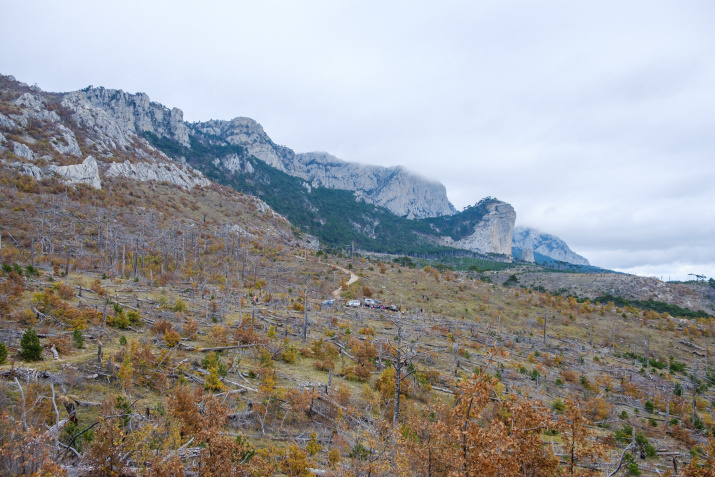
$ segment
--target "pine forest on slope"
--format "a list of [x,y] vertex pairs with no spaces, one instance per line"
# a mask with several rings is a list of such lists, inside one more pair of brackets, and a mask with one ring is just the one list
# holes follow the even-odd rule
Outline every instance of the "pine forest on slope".
[[[487,212],[486,206],[497,199],[487,198],[457,214],[423,219],[408,219],[397,216],[385,208],[356,200],[352,191],[309,186],[307,181],[284,173],[247,154],[243,147],[232,145],[219,137],[191,134],[191,149],[171,139],[146,132],[142,135],[155,147],[174,159],[184,158],[191,165],[212,180],[240,191],[258,196],[281,214],[287,217],[292,224],[319,238],[329,247],[343,247],[353,243],[360,249],[383,253],[402,254],[440,252],[455,249],[436,245],[427,238],[446,234],[456,241],[468,235]],[[234,171],[227,170],[217,158],[223,158],[236,155],[244,166]]]

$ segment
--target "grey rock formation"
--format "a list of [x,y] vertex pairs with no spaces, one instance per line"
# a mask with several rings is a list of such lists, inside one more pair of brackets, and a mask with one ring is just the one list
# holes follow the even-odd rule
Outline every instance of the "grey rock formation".
[[193,127],[203,133],[218,136],[232,144],[243,147],[250,154],[271,166],[282,171],[287,172],[285,164],[294,161],[295,154],[291,149],[275,144],[264,131],[261,125],[252,119],[243,117],[238,117],[229,121],[213,120],[205,122],[194,123]]
[[41,168],[34,164],[14,162],[8,165],[15,168],[22,174],[31,175],[35,180],[39,180],[51,177],[56,177],[64,182],[72,184],[80,183],[84,183],[98,189],[102,189],[98,163],[94,157],[89,156],[80,164],[64,166],[51,165]]
[[132,94],[123,91],[100,87],[88,89],[71,94],[82,96],[88,103],[105,111],[124,128],[137,134],[144,132],[150,132],[162,137],[167,137],[175,140],[187,148],[190,144],[189,130],[183,119],[183,112],[177,108],[169,109],[159,103],[151,102],[148,96],[144,93]]
[[534,263],[535,261],[533,249],[530,245],[527,247],[523,248],[519,257],[520,260],[525,262]]
[[89,185],[94,188],[101,189],[101,182],[99,174],[98,164],[95,158],[91,156],[89,156],[80,164],[65,166],[50,166],[50,170],[58,174],[65,182],[72,183],[84,183]]
[[[445,188],[442,184],[422,178],[401,167],[379,167],[346,162],[325,153],[296,154],[292,149],[275,144],[255,120],[240,117],[229,121],[211,121],[190,125],[194,132],[214,135],[246,149],[249,154],[282,171],[309,181],[312,187],[318,186],[353,191],[359,200],[383,206],[400,216],[419,218],[453,214],[455,210],[447,198]],[[170,110],[162,105],[151,101],[145,93],[132,94],[119,90],[89,87],[84,90],[65,94],[61,104],[72,112],[73,121],[82,128],[93,132],[85,135],[88,146],[96,145],[101,154],[108,156],[118,149],[147,158],[152,148],[142,141],[137,142],[137,136],[145,131],[174,140],[188,148],[191,143],[191,129],[183,120],[183,113],[176,108]],[[57,124],[57,135],[51,143],[53,148],[62,154],[81,156],[80,146],[71,130],[65,127],[56,112],[46,110],[46,102],[40,94],[24,93],[14,102],[25,111],[18,117],[0,117],[0,124],[25,124],[30,117]],[[233,172],[252,173],[252,165],[230,156],[220,160],[228,170]]]
[[236,154],[232,154],[227,156],[221,160],[217,159],[214,161],[214,165],[222,164],[224,168],[231,172],[236,173],[243,173],[252,174],[254,171],[253,165],[248,161],[241,158]]
[[45,103],[41,98],[30,93],[23,93],[19,98],[15,100],[15,104],[18,106],[39,111],[45,109]]
[[89,144],[96,144],[100,150],[107,153],[119,149],[125,151],[129,150],[137,136],[132,131],[125,128],[106,111],[90,103],[86,96],[83,92],[73,92],[65,95],[62,100],[62,106],[72,111],[72,118],[75,124],[81,128],[92,132],[87,139]]
[[18,142],[13,142],[13,152],[16,156],[24,158],[32,161],[35,159],[35,155],[30,148],[26,145]]
[[514,230],[512,247],[523,249],[529,247],[533,248],[533,252],[549,257],[553,259],[578,265],[590,265],[588,260],[572,251],[565,242],[558,237],[540,232],[534,229],[522,227],[518,227]]
[[11,129],[13,129],[17,127],[17,125],[13,120],[6,116],[0,113],[0,126]]
[[448,201],[445,187],[440,183],[427,180],[412,173],[400,166],[386,167],[366,165],[344,161],[324,152],[313,152],[302,154],[297,154],[294,161],[285,165],[288,173],[310,181],[313,187],[320,186],[334,189],[353,190],[358,199],[386,207],[394,213],[411,219],[454,214],[455,210],[452,204]]
[[65,155],[81,156],[81,151],[74,134],[70,129],[61,124],[57,126],[61,139],[55,138],[50,142],[53,148],[58,152]]
[[141,181],[147,181],[166,182],[177,185],[185,189],[190,189],[196,186],[207,186],[212,182],[199,172],[185,166],[177,165],[173,163],[148,163],[144,162],[132,164],[128,160],[123,163],[112,163],[105,173],[105,177],[124,177]]
[[22,174],[28,175],[36,180],[40,180],[48,175],[44,170],[33,164],[23,163],[15,162],[17,163],[9,163],[10,166],[15,168]]
[[422,178],[399,166],[390,168],[346,162],[329,154],[321,152],[297,154],[291,149],[275,144],[265,132],[260,124],[249,118],[239,117],[229,121],[221,121],[215,120],[193,124],[194,128],[202,133],[218,136],[232,144],[243,147],[247,152],[271,166],[289,174],[302,178],[310,182],[312,187],[322,187],[354,191],[357,199],[386,207],[397,215],[413,218],[420,218],[454,214],[455,210],[447,198],[445,188],[442,184]]
[[480,222],[476,224],[472,233],[458,242],[449,237],[442,237],[441,243],[448,246],[470,250],[481,253],[492,253],[511,256],[512,250],[512,238],[516,218],[516,214],[512,206],[507,203],[498,201],[488,205],[488,212]]

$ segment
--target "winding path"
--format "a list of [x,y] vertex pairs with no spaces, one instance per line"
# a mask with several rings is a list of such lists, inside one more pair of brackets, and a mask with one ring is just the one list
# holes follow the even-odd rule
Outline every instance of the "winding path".
[[[349,286],[357,281],[359,277],[351,271],[345,268],[340,267],[336,266],[339,270],[346,274],[350,274],[350,278],[347,283],[347,286]],[[339,300],[340,298],[340,293],[343,288],[342,286],[332,292],[334,299]]]

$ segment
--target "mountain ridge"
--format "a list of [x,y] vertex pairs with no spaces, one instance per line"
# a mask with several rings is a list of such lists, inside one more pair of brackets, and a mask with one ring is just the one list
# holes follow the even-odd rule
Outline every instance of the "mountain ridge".
[[[99,175],[130,177],[137,180],[170,182],[185,188],[209,185],[209,179],[263,197],[297,225],[318,236],[331,246],[357,241],[363,246],[378,251],[393,253],[423,252],[443,248],[457,248],[485,254],[498,254],[511,257],[516,213],[509,204],[490,198],[458,213],[449,202],[443,185],[417,176],[401,166],[385,167],[350,163],[324,152],[296,154],[291,148],[275,144],[256,120],[239,116],[229,121],[184,122],[182,110],[152,102],[146,93],[132,94],[102,87],[91,87],[68,93],[49,93],[16,82],[17,94],[7,115],[0,113],[0,125],[10,131],[24,128],[29,120],[46,121],[54,155],[42,155],[28,138],[9,141],[14,155],[28,162],[49,160],[57,163],[49,168],[32,169],[30,164],[21,166],[39,178],[50,173],[63,175],[63,167],[92,156],[98,159],[95,184],[101,186]],[[295,190],[288,195],[275,191],[276,183]],[[5,83],[16,80],[11,77],[3,77]],[[348,205],[354,200],[365,205]],[[281,173],[293,178],[279,177]]]

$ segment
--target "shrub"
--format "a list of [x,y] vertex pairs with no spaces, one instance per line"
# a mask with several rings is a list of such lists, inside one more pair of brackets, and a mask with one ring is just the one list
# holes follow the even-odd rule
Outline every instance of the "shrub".
[[7,347],[2,343],[0,343],[0,364],[4,364],[7,358],[8,352]]
[[169,330],[164,334],[163,339],[168,347],[174,347],[181,341],[181,337],[180,336],[176,331],[172,330]]
[[82,349],[84,346],[85,339],[80,329],[77,328],[73,330],[72,339],[75,345],[78,349]]
[[626,424],[620,429],[615,431],[614,436],[617,441],[626,443],[631,441],[632,439],[633,427]]
[[33,328],[28,328],[23,334],[20,344],[21,346],[21,356],[28,361],[35,361],[41,359],[42,349],[39,338]]
[[74,292],[73,287],[64,283],[60,282],[56,284],[55,283],[54,287],[58,292],[58,294],[62,299],[67,300],[74,296]]
[[186,304],[181,298],[177,298],[173,306],[173,311],[176,312],[183,312],[187,310],[188,309]]
[[297,358],[297,349],[292,345],[288,344],[285,348],[281,354],[281,360],[287,363],[291,364],[295,362]]

